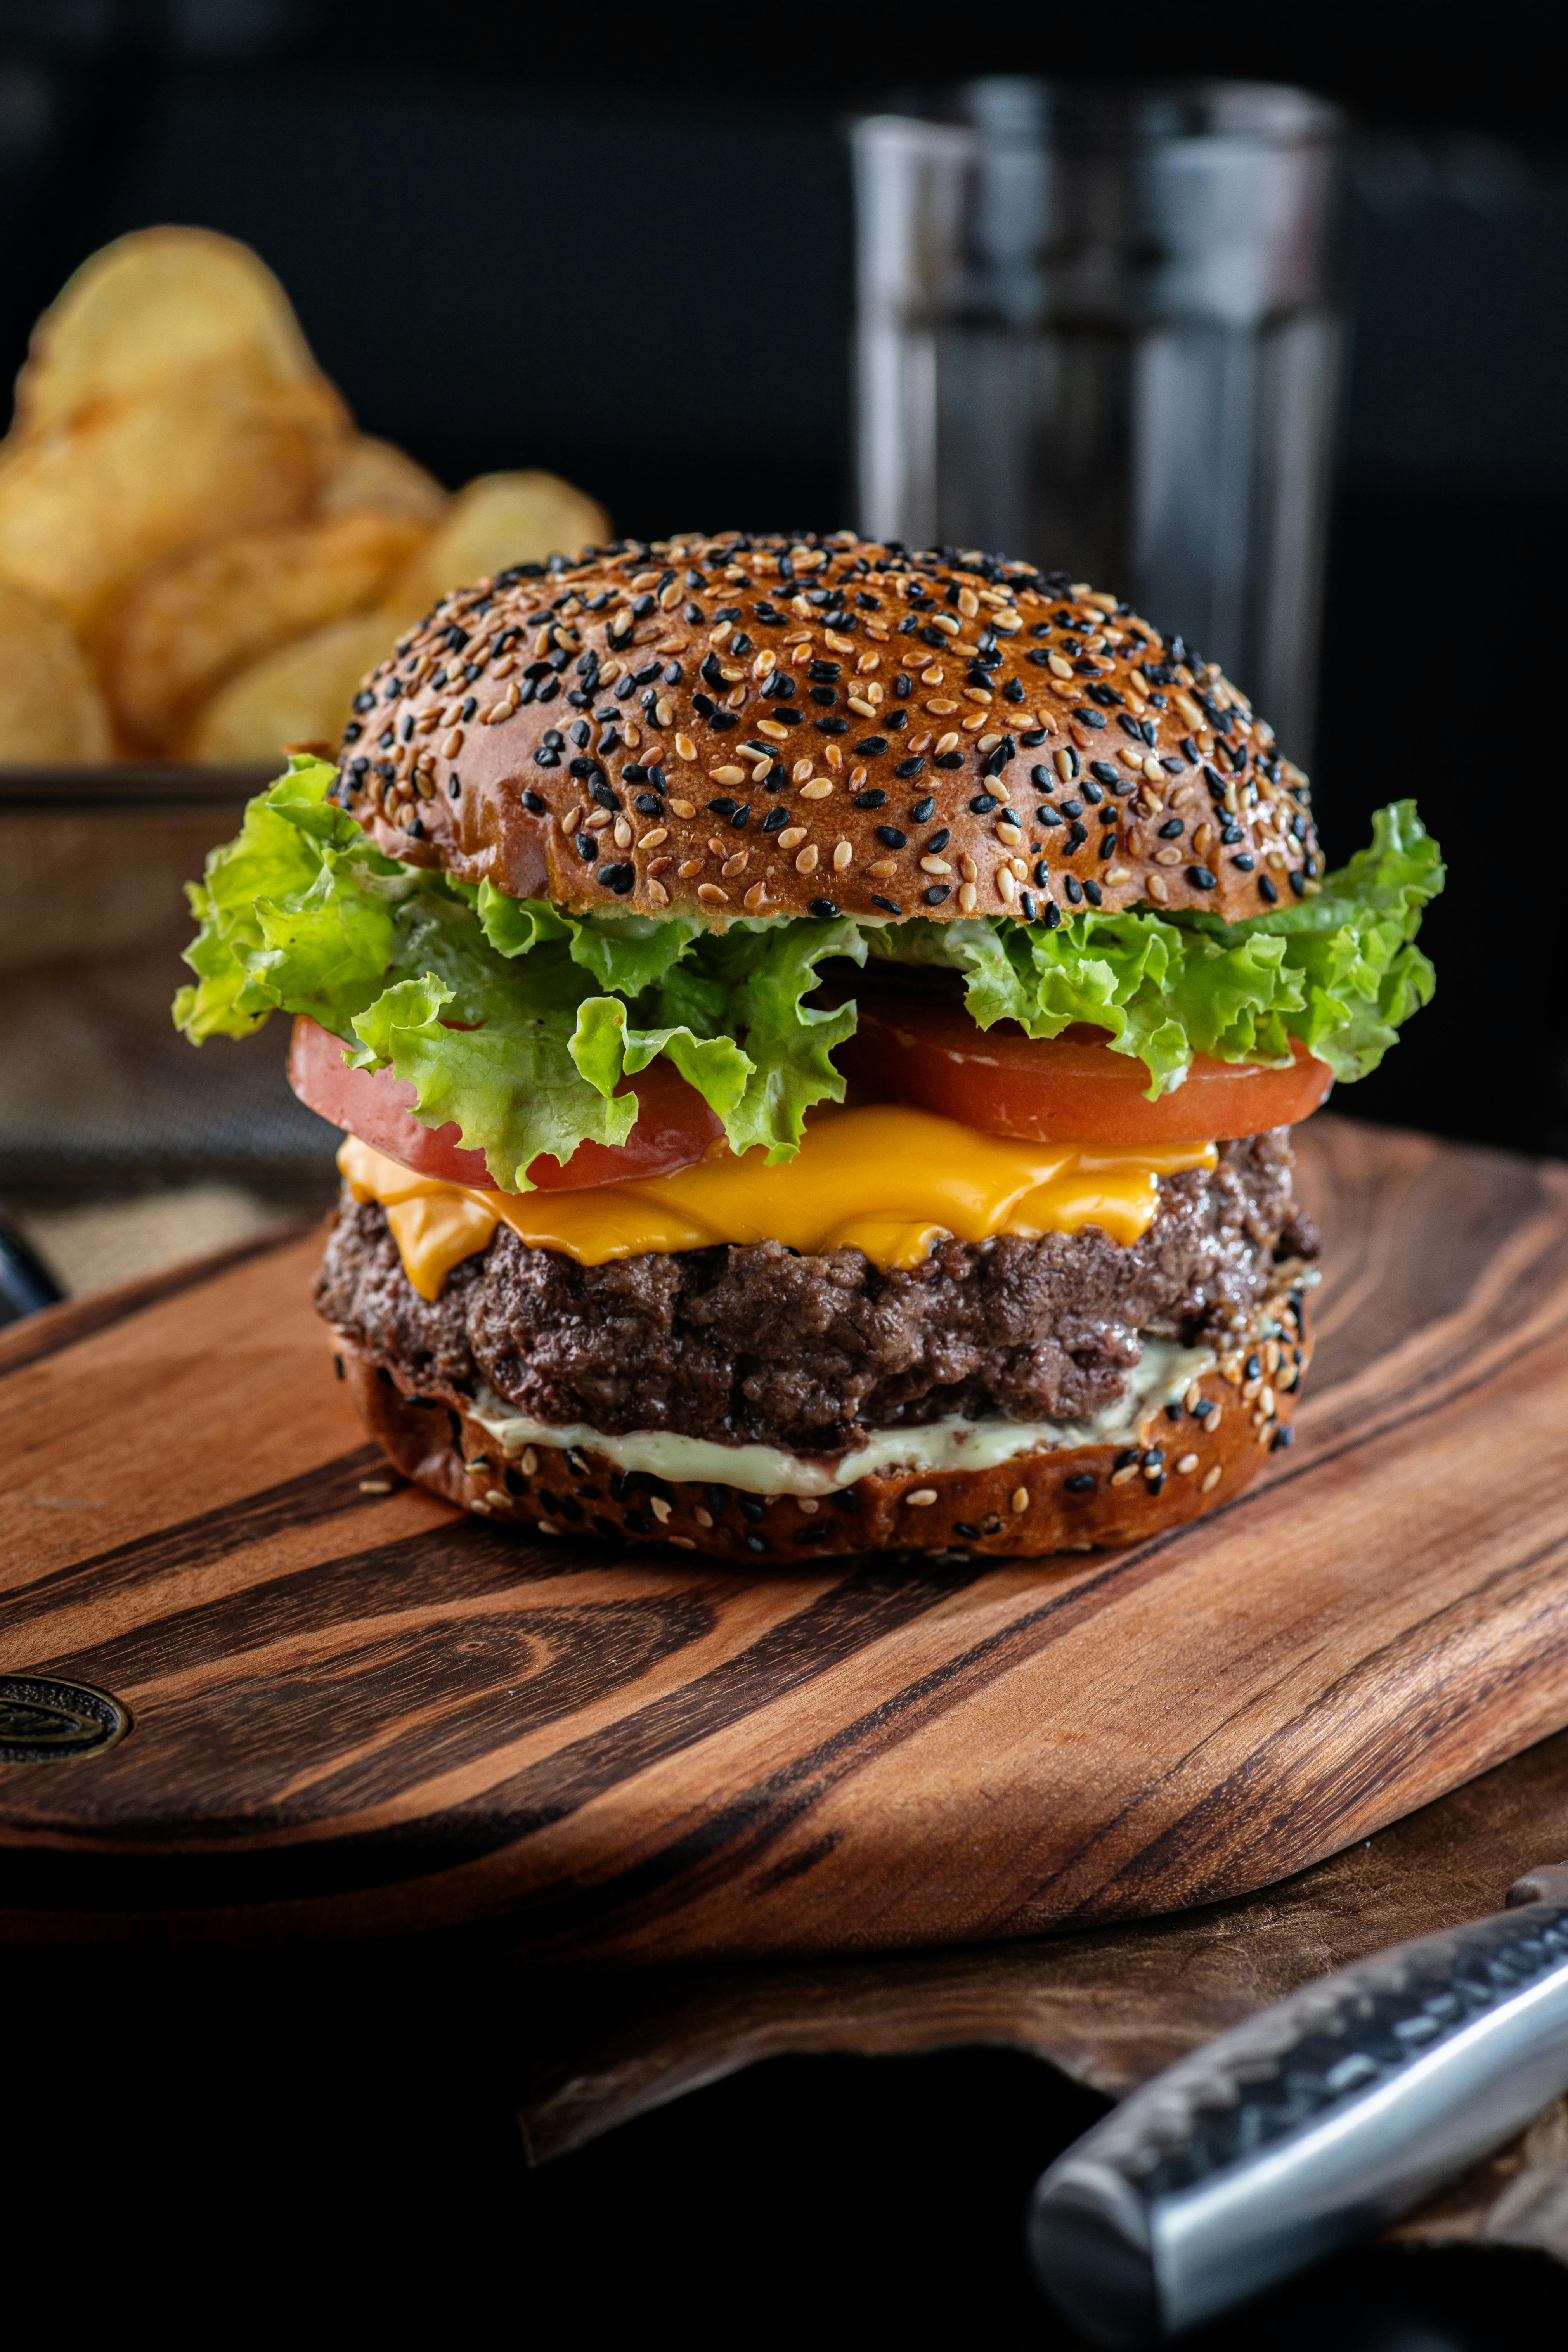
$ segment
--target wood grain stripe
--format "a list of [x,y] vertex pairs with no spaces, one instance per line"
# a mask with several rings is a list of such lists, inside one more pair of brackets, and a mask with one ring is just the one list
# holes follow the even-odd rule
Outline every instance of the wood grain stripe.
[[204,1566],[235,1550],[372,1505],[380,1499],[361,1491],[361,1481],[386,1469],[379,1448],[368,1443],[290,1478],[46,1573],[6,1592],[3,1598],[7,1624],[13,1628],[44,1621],[89,1596],[96,1602],[121,1598],[174,1571]]

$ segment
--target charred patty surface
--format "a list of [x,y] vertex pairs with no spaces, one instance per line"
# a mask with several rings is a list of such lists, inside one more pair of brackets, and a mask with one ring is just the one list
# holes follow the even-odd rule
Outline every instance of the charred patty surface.
[[802,1453],[840,1452],[863,1441],[864,1429],[926,1422],[952,1412],[1054,1421],[1092,1414],[1120,1394],[1145,1332],[1193,1343],[1245,1322],[1279,1258],[1315,1255],[1316,1235],[1295,1204],[1288,1129],[1222,1145],[1215,1171],[1190,1171],[1161,1180],[1161,1211],[1140,1242],[1124,1248],[1096,1228],[1030,1241],[1006,1236],[978,1244],[944,1242],[915,1270],[882,1272],[852,1248],[801,1256],[776,1243],[642,1255],[588,1268],[499,1229],[487,1250],[457,1266],[434,1303],[412,1289],[380,1206],[343,1201],[315,1286],[316,1306],[329,1321],[427,1392],[470,1397],[481,1383],[544,1423],[584,1423],[607,1433],[661,1429],[726,1443],[763,1443]]

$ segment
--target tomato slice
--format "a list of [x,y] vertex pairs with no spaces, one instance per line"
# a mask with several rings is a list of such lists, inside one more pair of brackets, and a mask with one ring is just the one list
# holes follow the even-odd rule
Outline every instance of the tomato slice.
[[[295,1019],[289,1061],[289,1078],[298,1097],[319,1114],[419,1174],[479,1189],[496,1190],[482,1153],[461,1149],[456,1124],[432,1128],[421,1122],[413,1110],[415,1088],[384,1068],[374,1072],[344,1066],[342,1042],[306,1015]],[[637,1092],[639,1118],[624,1146],[584,1141],[564,1165],[542,1156],[527,1171],[533,1184],[544,1190],[583,1189],[630,1178],[664,1174],[694,1163],[724,1131],[715,1113],[670,1065],[660,1057],[633,1080],[624,1080],[616,1092]]]
[[1112,1052],[1100,1033],[1078,1024],[1055,1040],[1032,1040],[1013,1022],[981,1030],[960,1006],[938,1002],[861,995],[857,1034],[835,1052],[838,1066],[860,1086],[887,1098],[909,1102],[987,1132],[1029,1139],[1071,1141],[1122,1148],[1235,1139],[1300,1121],[1319,1107],[1331,1084],[1331,1071],[1293,1040],[1293,1065],[1276,1070],[1197,1056],[1183,1086],[1154,1102],[1145,1099],[1148,1073],[1140,1059]]

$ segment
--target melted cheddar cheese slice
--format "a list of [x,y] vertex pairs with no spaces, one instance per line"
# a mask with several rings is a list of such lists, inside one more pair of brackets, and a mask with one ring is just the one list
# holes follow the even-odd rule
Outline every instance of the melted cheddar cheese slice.
[[502,1222],[530,1245],[558,1250],[588,1265],[629,1255],[774,1240],[805,1255],[851,1245],[886,1269],[913,1267],[945,1235],[973,1243],[1005,1233],[1028,1238],[1098,1225],[1123,1245],[1137,1241],[1157,1213],[1160,1175],[1216,1164],[1212,1142],[1150,1153],[994,1138],[912,1107],[880,1105],[815,1116],[795,1160],[770,1168],[761,1148],[738,1156],[719,1145],[709,1158],[673,1174],[579,1190],[510,1194],[467,1188],[416,1174],[351,1136],[339,1150],[338,1164],[355,1199],[382,1203],[409,1279],[421,1297],[435,1299],[453,1265],[483,1249]]

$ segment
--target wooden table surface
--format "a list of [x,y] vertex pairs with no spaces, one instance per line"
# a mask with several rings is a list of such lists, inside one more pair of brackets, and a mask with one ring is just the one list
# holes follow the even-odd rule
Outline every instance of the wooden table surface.
[[1272,1457],[1249,1493],[1202,1523],[1121,1553],[998,1563],[914,1556],[740,1575],[692,1556],[528,1541],[387,1481],[344,1402],[305,1292],[318,1238],[290,1235],[32,1319],[0,1336],[0,1671],[70,1677],[114,1694],[135,1721],[120,1747],[79,1762],[0,1765],[0,1923],[20,1941],[184,1937],[258,1940],[451,1927],[504,1916],[519,1949],[658,1960],[873,1950],[1087,1927],[1233,1895],[1300,1870],[1568,1722],[1568,1170],[1321,1117],[1300,1134],[1304,1187],[1326,1229],[1319,1350],[1290,1453]]

